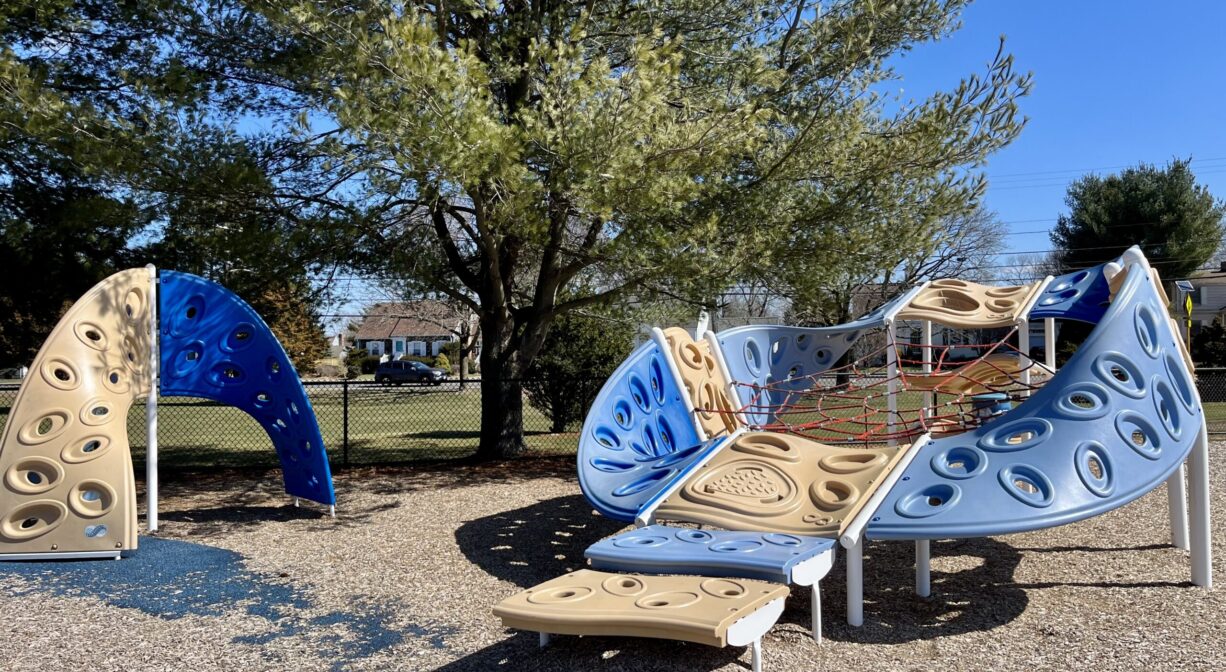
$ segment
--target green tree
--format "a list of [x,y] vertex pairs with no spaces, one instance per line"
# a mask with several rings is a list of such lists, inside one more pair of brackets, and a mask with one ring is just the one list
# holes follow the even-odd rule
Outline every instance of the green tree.
[[631,351],[636,330],[630,321],[612,316],[571,314],[560,316],[551,327],[539,353],[528,370],[524,386],[529,402],[551,420],[551,432],[564,432],[583,420],[603,383]]
[[[753,264],[767,263],[803,227],[837,212],[847,231],[859,235],[853,215],[888,206],[936,201],[964,205],[980,178],[959,171],[1015,137],[1020,125],[1013,100],[1029,86],[1000,55],[986,72],[918,102],[886,100],[875,93],[895,75],[889,57],[952,31],[964,1],[815,3],[667,0],[641,3],[467,2],[405,6],[380,3],[257,3],[274,44],[297,43],[312,67],[250,67],[237,48],[229,63],[256,73],[245,80],[278,78],[312,103],[300,120],[301,142],[346,175],[329,193],[362,200],[366,215],[364,268],[405,284],[409,292],[440,292],[469,306],[479,317],[483,380],[480,458],[511,455],[522,448],[522,392],[519,381],[530,368],[555,320],[573,310],[619,300],[666,294],[701,302]],[[577,282],[593,291],[574,294]]]
[[1220,318],[1215,320],[1210,324],[1200,329],[1192,338],[1191,354],[1194,362],[1201,366],[1214,367],[1221,367],[1226,366],[1226,326]]
[[1092,266],[1116,258],[1132,245],[1139,245],[1151,263],[1166,278],[1187,277],[1213,256],[1222,241],[1226,204],[1214,198],[1205,185],[1198,185],[1187,160],[1174,160],[1164,168],[1142,163],[1112,176],[1087,175],[1069,185],[1065,200],[1070,212],[1060,216],[1051,238],[1060,265],[1064,271]]

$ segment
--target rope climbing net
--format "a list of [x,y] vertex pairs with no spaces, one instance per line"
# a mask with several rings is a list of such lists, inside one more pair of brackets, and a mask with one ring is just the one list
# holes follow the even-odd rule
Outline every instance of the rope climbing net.
[[[1049,380],[1053,371],[1024,355],[1017,347],[1016,327],[994,342],[978,344],[932,345],[891,342],[887,337],[880,346],[847,364],[806,376],[798,376],[762,385],[735,384],[750,390],[748,403],[733,411],[750,429],[793,433],[825,443],[906,443],[925,433],[940,436],[965,432],[1018,404]],[[970,349],[974,357],[958,356]]]

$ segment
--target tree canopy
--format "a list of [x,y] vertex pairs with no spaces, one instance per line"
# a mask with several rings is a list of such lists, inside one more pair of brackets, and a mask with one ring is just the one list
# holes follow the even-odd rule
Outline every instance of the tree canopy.
[[1065,201],[1070,211],[1060,216],[1051,238],[1062,271],[1084,268],[1113,260],[1133,245],[1139,245],[1151,263],[1167,278],[1187,277],[1213,256],[1222,242],[1226,203],[1214,197],[1205,186],[1198,184],[1187,160],[1174,160],[1163,168],[1143,163],[1113,175],[1087,175],[1069,185]]
[[221,273],[226,282],[241,282],[244,265],[303,270],[294,279],[325,274],[341,265],[400,285],[406,294],[440,293],[476,312],[482,339],[482,458],[513,454],[522,447],[522,391],[518,381],[530,369],[554,321],[572,311],[610,302],[667,298],[707,305],[723,288],[786,268],[812,286],[913,266],[943,245],[943,222],[973,211],[984,184],[976,169],[990,153],[1012,140],[1023,126],[1015,102],[1030,86],[1002,50],[979,72],[917,101],[888,94],[901,53],[951,33],[967,0],[792,2],[665,0],[577,3],[543,0],[407,3],[382,1],[164,0],[39,0],[0,11],[0,29],[11,46],[0,55],[0,85],[19,94],[12,112],[24,137],[89,168],[110,198],[132,198],[147,220],[134,249]]

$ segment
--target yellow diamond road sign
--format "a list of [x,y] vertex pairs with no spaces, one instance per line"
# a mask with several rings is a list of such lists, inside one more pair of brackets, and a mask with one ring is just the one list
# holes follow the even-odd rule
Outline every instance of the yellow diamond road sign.
[[1186,312],[1189,317],[1192,315],[1193,307],[1193,303],[1191,295],[1187,295],[1185,303],[1185,308]]

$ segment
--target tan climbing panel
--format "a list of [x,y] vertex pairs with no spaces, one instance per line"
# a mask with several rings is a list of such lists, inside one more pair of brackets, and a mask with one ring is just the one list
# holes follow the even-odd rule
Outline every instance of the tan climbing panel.
[[0,514],[0,553],[103,552],[136,548],[135,495],[126,424],[129,408],[135,399],[148,393],[150,351],[149,270],[133,269],[113,275],[90,290],[64,316],[39,351],[11,409],[0,443]]
[[960,328],[994,328],[1010,326],[1015,323],[1021,310],[1030,303],[1038,292],[1041,283],[1016,286],[990,286],[953,279],[943,279],[932,282],[915,296],[912,300],[896,317],[901,320],[925,320]]
[[656,519],[708,524],[725,529],[788,533],[830,537],[837,536],[872,494],[876,486],[901,457],[904,447],[859,448],[830,446],[799,436],[779,433],[757,432],[744,434],[714,456],[654,511]]
[[664,331],[671,355],[679,371],[686,391],[695,410],[696,421],[710,437],[717,437],[736,430],[740,424],[736,417],[727,392],[729,383],[710,350],[710,344],[704,340],[695,341],[684,329],[674,327]]
[[506,627],[553,634],[631,636],[679,640],[719,647],[728,645],[728,628],[772,602],[786,598],[789,592],[787,586],[755,580],[691,576],[649,576],[616,574],[582,569],[549,581],[505,599],[493,609]]

